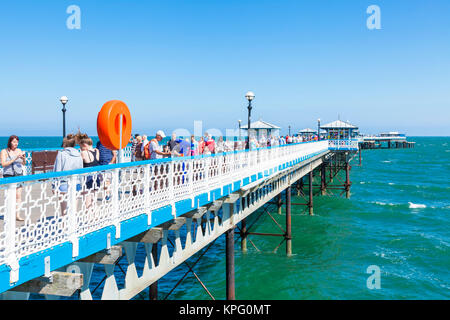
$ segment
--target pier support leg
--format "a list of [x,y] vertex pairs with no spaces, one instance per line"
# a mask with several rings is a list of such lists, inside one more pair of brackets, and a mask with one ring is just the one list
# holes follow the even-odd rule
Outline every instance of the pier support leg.
[[346,162],[345,167],[346,173],[345,190],[346,194],[346,198],[349,199],[350,197],[350,166],[348,162]]
[[300,179],[298,183],[298,194],[296,195],[300,196],[303,196],[304,192],[303,191],[304,182],[303,181],[303,177],[301,178]]
[[235,300],[235,276],[234,253],[234,228],[232,228],[226,232],[226,292],[227,300]]
[[359,155],[359,166],[362,166],[362,158],[361,151],[362,153],[361,148],[359,148],[359,153],[358,151]]
[[[158,300],[158,281],[157,281],[153,283],[152,283],[149,288],[149,299],[152,300]],[[157,261],[158,251],[158,244],[156,243],[155,242],[152,246],[152,254],[153,260],[156,266]]]
[[321,170],[321,194],[323,197],[326,193],[326,179],[325,164],[322,164],[320,171]]
[[291,222],[291,186],[289,186],[286,190],[286,236],[285,234],[286,242],[286,253],[288,256],[292,255],[292,243]]
[[330,184],[333,180],[333,169],[331,161],[329,164],[329,182]]
[[247,241],[246,236],[247,238],[246,232],[247,234],[246,223],[246,219],[243,219],[241,222],[241,249],[243,252],[247,252]]
[[282,213],[282,201],[281,192],[277,197],[277,202],[278,214],[281,215]]
[[309,215],[312,216],[313,214],[313,173],[311,170],[309,173],[309,203],[308,201]]

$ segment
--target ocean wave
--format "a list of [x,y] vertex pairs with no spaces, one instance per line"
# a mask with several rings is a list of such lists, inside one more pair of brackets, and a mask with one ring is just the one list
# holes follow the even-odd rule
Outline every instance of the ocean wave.
[[408,202],[410,210],[411,209],[419,209],[426,208],[427,206],[423,204],[415,204],[411,202]]
[[395,183],[389,182],[388,185],[395,185]]
[[[444,246],[445,247],[450,247],[450,243],[447,242],[442,239],[441,238],[434,235],[428,234],[421,232],[423,233],[419,233],[420,236],[426,239],[439,242],[439,244]],[[441,246],[439,249],[443,249]],[[434,246],[437,248],[439,247]]]
[[397,204],[389,203],[388,203],[377,201],[373,202],[370,203],[372,203],[383,206],[394,206]]
[[385,160],[380,162],[384,163],[391,163],[391,161],[387,160]]

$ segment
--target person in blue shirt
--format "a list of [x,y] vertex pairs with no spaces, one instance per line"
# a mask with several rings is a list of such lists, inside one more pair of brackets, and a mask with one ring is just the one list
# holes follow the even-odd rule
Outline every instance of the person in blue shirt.
[[99,141],[98,142],[96,146],[99,151],[99,165],[107,165],[116,163],[117,157],[117,151],[115,150],[111,150],[107,148]]
[[[107,165],[116,163],[117,155],[117,151],[115,150],[111,150],[107,148],[99,141],[98,142],[96,146],[99,151],[99,159],[98,163],[100,166],[103,165]],[[109,187],[111,183],[112,178],[111,174],[106,174],[105,179],[105,187],[106,191],[105,198],[107,200],[109,200],[111,196],[111,192]]]

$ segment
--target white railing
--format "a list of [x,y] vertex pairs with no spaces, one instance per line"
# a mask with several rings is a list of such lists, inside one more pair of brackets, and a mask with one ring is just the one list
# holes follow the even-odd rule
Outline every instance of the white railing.
[[[69,172],[50,173],[4,179],[0,179],[0,217],[3,216],[0,226],[0,265],[8,264],[14,272],[20,258],[68,241],[72,242],[74,259],[78,254],[78,239],[82,236],[109,226],[116,226],[116,238],[120,237],[120,222],[142,214],[148,214],[150,225],[152,210],[171,205],[175,215],[175,203],[182,200],[191,199],[193,204],[195,196],[226,186],[256,174],[276,168],[280,165],[328,150],[328,141],[320,141],[247,151],[238,151],[216,155],[144,161],[82,169]],[[21,201],[16,201],[16,188],[22,188]],[[25,218],[23,222],[16,222],[16,213]]]
[[346,139],[344,140],[328,140],[329,144],[329,149],[332,150],[345,150],[354,151],[358,150],[359,146],[359,144],[358,139]]
[[[25,153],[25,166],[24,175],[31,175],[32,173],[32,156],[33,152],[50,151],[55,151],[62,150],[62,148],[36,148],[32,149],[27,149],[23,150]],[[128,146],[124,148],[124,153],[123,151],[124,157],[124,162],[130,162],[131,160],[131,145],[128,145]],[[35,173],[39,173],[39,170],[38,172]]]

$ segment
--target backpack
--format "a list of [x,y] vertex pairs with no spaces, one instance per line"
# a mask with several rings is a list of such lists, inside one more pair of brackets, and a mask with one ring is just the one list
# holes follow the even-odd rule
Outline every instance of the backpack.
[[150,142],[146,144],[144,148],[144,159],[146,160],[150,159],[150,152],[149,150]]
[[137,144],[135,151],[135,156],[139,158],[142,158],[142,150],[141,152],[142,143],[138,143],[140,144]]

